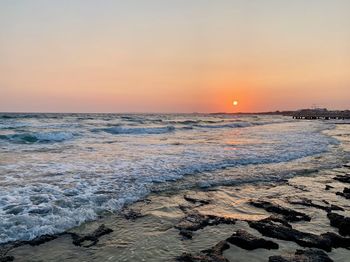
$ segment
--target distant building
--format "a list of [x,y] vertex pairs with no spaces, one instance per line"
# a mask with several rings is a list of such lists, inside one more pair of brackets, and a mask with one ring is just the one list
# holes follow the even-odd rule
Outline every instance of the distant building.
[[326,109],[328,108],[316,108],[312,109],[302,109],[297,111],[292,114],[293,119],[323,119],[327,120],[332,119],[350,119],[350,112],[349,110],[341,111],[330,111]]

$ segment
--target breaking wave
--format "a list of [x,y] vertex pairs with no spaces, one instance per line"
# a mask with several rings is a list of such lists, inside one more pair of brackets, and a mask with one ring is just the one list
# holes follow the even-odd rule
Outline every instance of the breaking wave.
[[27,144],[36,143],[43,143],[58,142],[62,142],[66,140],[72,139],[74,136],[72,133],[68,132],[45,132],[41,133],[25,133],[6,135],[0,135],[0,139],[3,140],[16,143],[29,143]]

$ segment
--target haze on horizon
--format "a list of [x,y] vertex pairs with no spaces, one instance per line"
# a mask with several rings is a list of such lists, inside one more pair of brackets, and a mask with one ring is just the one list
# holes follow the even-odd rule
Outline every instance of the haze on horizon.
[[[298,0],[294,1],[276,0],[234,0],[182,0],[116,1],[68,0],[54,1],[38,0],[34,1],[2,0],[0,4],[0,112],[205,112],[245,112],[300,109],[316,105],[333,109],[350,109],[350,0]],[[238,106],[232,107],[233,100],[239,101]]]

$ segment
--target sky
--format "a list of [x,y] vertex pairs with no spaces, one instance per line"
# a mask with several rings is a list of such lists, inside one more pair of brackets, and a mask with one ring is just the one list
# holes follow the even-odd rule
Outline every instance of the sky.
[[[0,111],[5,112],[255,112],[307,108],[315,106],[333,109],[350,109],[350,0],[344,0],[169,0],[59,0],[0,0]],[[234,100],[239,101],[237,106],[231,105]]]

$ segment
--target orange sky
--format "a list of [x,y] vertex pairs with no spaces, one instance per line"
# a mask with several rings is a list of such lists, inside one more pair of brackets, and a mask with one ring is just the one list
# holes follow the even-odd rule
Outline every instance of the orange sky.
[[[259,1],[217,1],[195,0],[163,1],[159,0],[141,1],[24,1],[13,0],[0,2],[0,111],[73,112],[215,112],[287,110],[309,107],[313,105],[339,109],[350,108],[350,19],[350,2],[345,0],[325,1],[279,1],[275,0]],[[240,101],[237,107],[232,106],[233,99]]]

